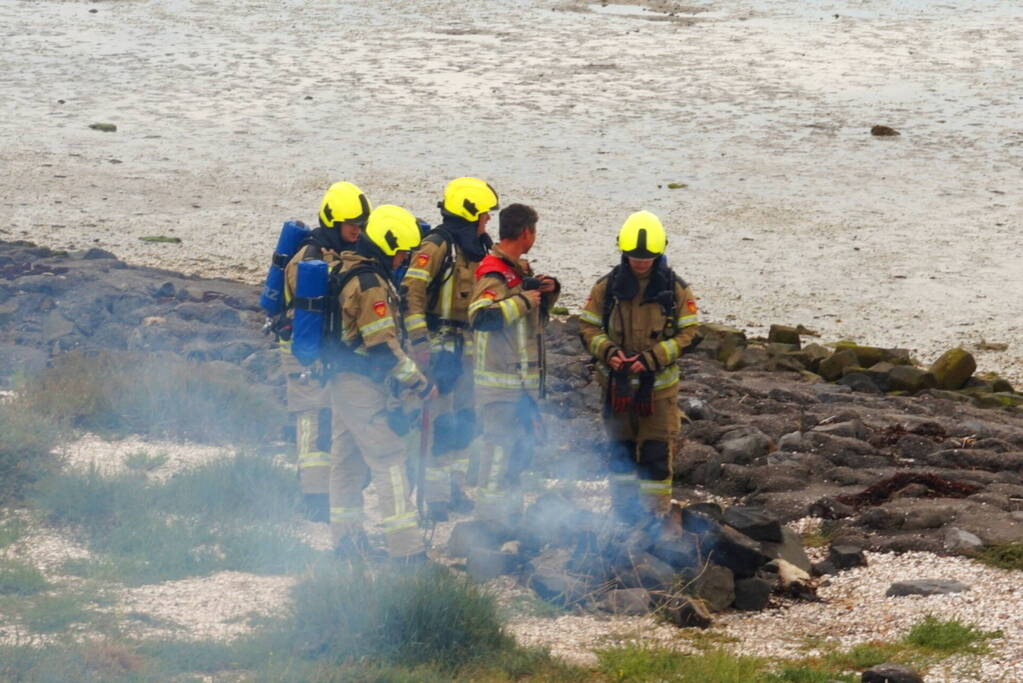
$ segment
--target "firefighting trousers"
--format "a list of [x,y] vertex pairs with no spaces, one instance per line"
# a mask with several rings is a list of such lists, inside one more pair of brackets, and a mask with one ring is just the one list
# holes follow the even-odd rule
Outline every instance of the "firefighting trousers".
[[652,415],[640,416],[631,411],[610,414],[605,420],[605,428],[611,444],[610,479],[612,506],[617,512],[628,512],[638,504],[649,513],[657,515],[668,511],[672,492],[672,452],[680,427],[680,415],[677,403],[677,392],[654,399]]
[[427,503],[451,502],[452,486],[464,487],[477,432],[476,414],[474,409],[472,356],[462,356],[462,371],[451,392],[439,395],[429,402],[428,410],[431,422],[425,474],[424,499]]
[[522,507],[522,494],[517,481],[509,476],[510,466],[516,458],[525,456],[518,451],[528,443],[527,425],[521,420],[517,402],[512,401],[484,403],[479,410],[483,432],[481,442],[476,494],[476,516],[480,519],[497,521],[505,523],[520,512]]
[[368,470],[372,477],[389,553],[396,558],[423,552],[425,548],[417,523],[416,508],[406,476],[406,443],[388,424],[385,410],[388,397],[382,387],[363,376],[339,372],[329,383],[333,414],[330,486],[330,523],[333,543],[337,545],[341,539],[361,532],[363,528],[363,503],[362,486]]
[[299,377],[303,369],[289,352],[282,355],[282,365],[287,373],[286,396],[288,410],[295,418],[298,475],[303,494],[327,494],[329,490],[330,462],[330,399],[328,390],[316,379]]

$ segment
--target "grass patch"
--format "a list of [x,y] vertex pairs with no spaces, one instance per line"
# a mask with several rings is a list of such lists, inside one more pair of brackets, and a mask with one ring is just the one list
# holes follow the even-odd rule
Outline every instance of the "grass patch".
[[95,355],[68,353],[56,359],[53,366],[25,383],[20,392],[23,402],[38,423],[54,421],[107,434],[121,435],[135,433],[215,443],[262,443],[278,434],[284,420],[281,406],[266,389],[247,382],[242,372],[192,362],[170,355],[119,353],[102,353]]
[[448,670],[486,660],[500,653],[517,650],[514,640],[503,631],[494,599],[468,580],[439,569],[411,572],[383,571],[374,574],[360,569],[350,571],[325,565],[293,589],[292,613],[274,636],[287,650],[304,653],[308,658],[323,659],[340,664],[355,658],[410,667],[427,662]]
[[128,470],[141,473],[149,473],[163,466],[168,460],[168,455],[164,452],[157,453],[156,455],[151,455],[143,450],[129,455],[124,458],[124,465]]
[[768,674],[762,679],[766,683],[832,683],[836,681],[847,683],[854,683],[860,679],[859,675],[841,674],[807,666],[797,665],[783,667],[780,671]]
[[20,501],[28,488],[56,466],[57,458],[50,453],[55,443],[59,431],[48,421],[33,413],[19,400],[0,402],[0,506]]
[[905,643],[927,650],[951,654],[974,654],[983,653],[988,650],[983,641],[1003,637],[1002,631],[981,631],[973,626],[961,623],[957,620],[941,621],[929,614],[923,621],[913,626],[905,639]]
[[862,670],[883,663],[891,661],[904,662],[908,660],[906,648],[900,643],[867,642],[859,644],[847,650],[833,652],[824,656],[823,661],[829,667],[843,671],[852,670]]
[[183,472],[164,482],[149,482],[133,473],[104,477],[94,468],[82,473],[73,471],[54,475],[40,485],[34,501],[53,523],[74,528],[97,557],[65,563],[64,569],[74,575],[139,584],[204,575],[223,570],[278,574],[302,569],[321,556],[281,526],[296,520],[301,498],[293,471],[276,466],[267,457],[238,455]]
[[26,627],[37,633],[55,633],[65,631],[72,625],[90,621],[95,614],[87,608],[88,600],[85,596],[73,593],[58,593],[60,594],[38,596],[25,608],[21,610],[19,614],[20,620]]
[[181,238],[171,236],[157,235],[152,236],[143,236],[139,237],[140,241],[152,243],[167,243],[178,244],[182,243]]
[[549,312],[553,315],[568,315],[570,312],[568,308],[563,306],[553,306]]
[[613,681],[659,681],[679,683],[748,683],[760,679],[765,670],[766,662],[759,658],[739,656],[720,650],[713,650],[696,655],[687,655],[670,650],[640,646],[625,646],[598,651],[598,670]]
[[987,565],[1003,569],[1014,570],[1023,570],[1023,543],[1011,543],[985,547],[972,556],[976,559]]
[[16,595],[25,596],[34,595],[47,589],[49,585],[44,576],[33,566],[27,563],[16,560],[11,560],[0,558],[0,595]]
[[27,526],[23,521],[15,517],[11,517],[0,522],[0,550],[9,547],[23,538],[27,531]]

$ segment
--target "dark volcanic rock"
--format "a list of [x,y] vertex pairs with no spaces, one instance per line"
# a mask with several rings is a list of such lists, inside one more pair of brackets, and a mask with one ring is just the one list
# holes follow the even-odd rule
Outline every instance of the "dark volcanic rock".
[[733,506],[724,511],[723,522],[754,540],[778,543],[782,542],[781,526],[779,521],[760,508],[744,506]]
[[867,560],[862,548],[856,546],[844,544],[835,544],[829,547],[828,560],[837,570],[842,570],[862,566],[867,566]]
[[664,613],[667,619],[676,626],[685,627],[708,628],[712,623],[712,618],[707,608],[700,600],[686,596],[672,598],[664,607]]
[[956,580],[936,579],[918,579],[909,581],[893,583],[884,594],[889,597],[896,597],[914,595],[933,595],[959,593],[970,590],[969,586]]
[[693,581],[690,589],[694,595],[702,599],[710,611],[722,611],[731,605],[735,598],[735,582],[733,573],[728,569],[714,564],[710,564],[703,568]]
[[739,610],[754,611],[763,609],[768,605],[772,589],[772,584],[764,579],[753,577],[755,578],[743,579],[735,582],[735,592],[734,607]]
[[870,668],[863,672],[861,678],[861,683],[924,683],[922,676],[910,668],[900,665],[888,663],[884,663]]

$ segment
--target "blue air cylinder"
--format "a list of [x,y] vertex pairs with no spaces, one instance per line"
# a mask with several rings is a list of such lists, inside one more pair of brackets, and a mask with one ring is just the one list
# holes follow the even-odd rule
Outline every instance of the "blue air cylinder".
[[291,351],[301,365],[310,365],[320,357],[321,344],[325,319],[324,306],[331,303],[327,301],[329,268],[327,264],[320,260],[309,260],[298,263]]
[[302,223],[298,221],[288,221],[283,224],[273,258],[264,285],[260,299],[260,305],[269,317],[276,316],[284,309],[284,287],[285,277],[284,268],[297,251],[301,243],[309,236],[311,231]]

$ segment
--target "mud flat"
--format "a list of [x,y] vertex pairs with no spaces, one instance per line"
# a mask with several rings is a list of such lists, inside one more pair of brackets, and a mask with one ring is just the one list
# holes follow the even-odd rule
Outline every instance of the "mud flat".
[[[206,3],[190,0],[130,2],[16,2],[3,5],[2,95],[9,111],[0,124],[0,236],[71,249],[99,246],[135,263],[256,282],[282,219],[312,216],[325,184],[341,177],[357,180],[376,202],[401,202],[429,220],[444,180],[467,173],[488,177],[506,199],[533,202],[543,218],[536,263],[564,278],[568,304],[576,305],[613,258],[613,232],[627,212],[646,206],[662,214],[672,233],[669,255],[697,292],[708,315],[756,330],[778,320],[815,326],[829,337],[909,346],[926,362],[956,344],[1009,343],[1007,351],[985,351],[981,364],[1019,379],[1023,368],[1018,347],[1023,286],[1016,263],[1021,216],[1018,184],[1023,148],[1019,127],[1022,6],[1008,1],[805,3],[794,0],[584,3],[533,0],[458,2]],[[893,127],[902,135],[876,138],[869,133],[876,123]],[[180,243],[141,241],[159,235],[180,238]],[[90,129],[93,123],[113,123],[117,132]]]

